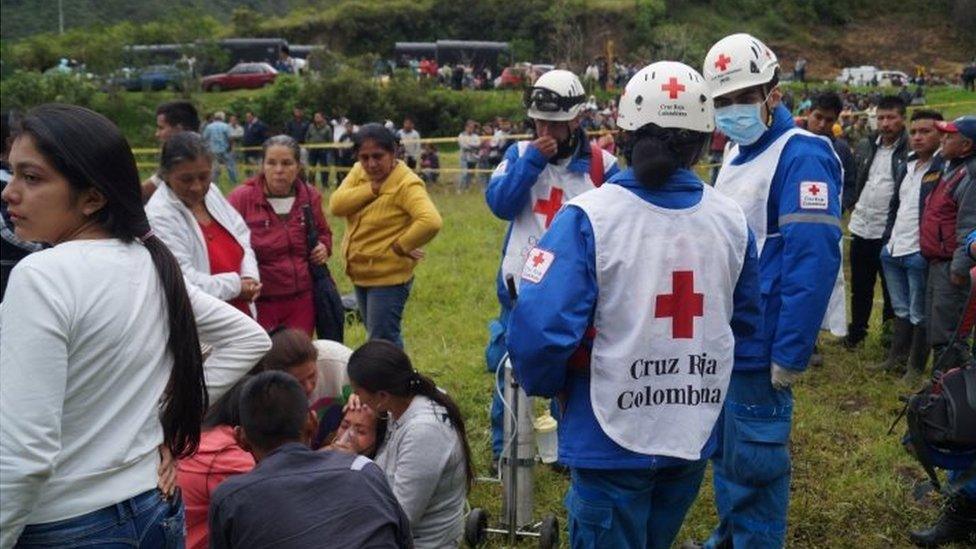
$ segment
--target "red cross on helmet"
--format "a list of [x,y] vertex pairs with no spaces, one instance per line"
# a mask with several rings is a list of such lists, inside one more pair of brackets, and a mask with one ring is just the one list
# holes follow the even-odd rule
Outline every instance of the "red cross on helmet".
[[711,90],[712,98],[747,88],[771,83],[778,79],[779,65],[775,54],[763,42],[748,34],[740,33],[725,37],[712,46],[705,58],[702,73]]
[[707,86],[702,76],[694,69],[679,62],[661,61],[647,66],[636,73],[627,84],[619,102],[617,126],[623,130],[635,131],[648,124],[652,123],[662,128],[684,129],[709,133],[714,130],[714,112],[712,100]]

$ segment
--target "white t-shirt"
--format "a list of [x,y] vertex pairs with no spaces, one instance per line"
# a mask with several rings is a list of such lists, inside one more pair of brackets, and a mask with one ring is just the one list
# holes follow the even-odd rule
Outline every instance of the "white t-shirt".
[[907,164],[907,172],[899,190],[899,206],[888,245],[888,249],[892,257],[900,257],[920,252],[919,233],[919,198],[921,187],[921,181],[931,164],[931,160],[921,163],[914,159]]
[[419,159],[421,155],[421,144],[419,141],[422,137],[416,129],[409,131],[401,129],[397,131],[397,136],[401,141],[404,148],[405,156],[409,158]]
[[869,170],[868,178],[860,195],[850,219],[849,228],[851,233],[865,239],[882,239],[887,221],[891,198],[894,191],[894,185],[891,166],[894,146],[879,145]]
[[[69,241],[25,257],[13,271],[0,310],[0,482],[0,545],[12,548],[25,525],[50,522],[79,516],[130,498],[157,486],[158,446],[163,440],[159,403],[174,364],[167,342],[170,333],[165,293],[147,248],[138,243],[125,244],[115,239]],[[215,347],[205,364],[205,379],[212,403],[259,360],[270,346],[270,340],[258,324],[229,305],[187,285],[201,343]]]

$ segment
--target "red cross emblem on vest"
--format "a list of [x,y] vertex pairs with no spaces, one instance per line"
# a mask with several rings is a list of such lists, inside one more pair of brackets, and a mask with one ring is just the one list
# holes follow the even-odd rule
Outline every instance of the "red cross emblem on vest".
[[716,68],[723,72],[727,70],[728,64],[732,61],[730,57],[728,57],[724,54],[720,54],[718,58],[714,64]]
[[538,199],[533,208],[533,212],[543,214],[545,217],[544,227],[547,229],[562,206],[563,190],[554,187],[550,189],[550,194],[548,199]]
[[816,197],[819,193],[819,186],[815,185],[811,185],[809,188],[808,192]]
[[655,318],[671,318],[672,326],[672,338],[677,339],[692,339],[694,331],[694,318],[703,316],[704,308],[704,294],[694,292],[694,271],[674,271],[672,275],[672,294],[656,295],[655,312]]
[[661,90],[669,92],[669,99],[677,99],[680,91],[685,91],[686,87],[678,82],[677,78],[671,76],[667,84],[662,84]]
[[545,262],[545,258],[544,254],[540,251],[537,255],[533,256],[531,259],[533,266],[537,267],[543,263]]

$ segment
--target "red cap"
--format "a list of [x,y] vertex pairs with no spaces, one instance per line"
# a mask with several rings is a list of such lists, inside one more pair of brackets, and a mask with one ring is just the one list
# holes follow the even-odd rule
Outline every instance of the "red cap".
[[959,131],[955,124],[951,121],[936,121],[935,124],[937,128],[940,132],[947,133],[956,133]]

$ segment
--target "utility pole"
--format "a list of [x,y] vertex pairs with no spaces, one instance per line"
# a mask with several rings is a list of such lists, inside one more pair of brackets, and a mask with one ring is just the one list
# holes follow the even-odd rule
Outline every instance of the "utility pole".
[[64,23],[63,4],[63,0],[58,0],[58,6],[59,34],[63,34],[64,30]]

